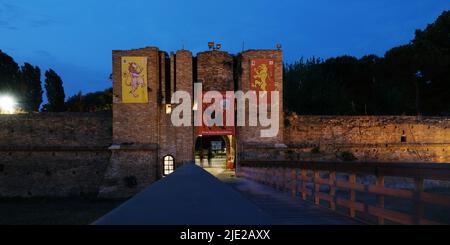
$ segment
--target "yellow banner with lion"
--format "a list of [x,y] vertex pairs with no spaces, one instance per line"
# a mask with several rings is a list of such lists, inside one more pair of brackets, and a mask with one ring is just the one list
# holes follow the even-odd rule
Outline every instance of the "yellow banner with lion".
[[122,57],[122,103],[148,103],[147,77],[147,57]]

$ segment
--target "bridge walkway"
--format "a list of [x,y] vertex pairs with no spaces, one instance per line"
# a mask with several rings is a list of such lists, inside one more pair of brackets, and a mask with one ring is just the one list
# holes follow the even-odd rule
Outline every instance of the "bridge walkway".
[[360,225],[361,223],[351,218],[332,211],[324,207],[317,206],[310,202],[304,201],[300,198],[295,199],[288,193],[283,192],[262,184],[249,180],[235,177],[233,172],[220,170],[208,171],[240,193],[240,194],[253,203],[272,218],[274,224],[279,225]]

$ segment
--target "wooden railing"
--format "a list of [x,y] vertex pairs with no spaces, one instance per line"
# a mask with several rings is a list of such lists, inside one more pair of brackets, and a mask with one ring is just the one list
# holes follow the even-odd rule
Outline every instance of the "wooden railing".
[[[325,205],[331,209],[368,222],[382,224],[390,223],[407,224],[440,224],[449,222],[437,219],[441,222],[432,221],[436,215],[430,219],[425,211],[426,205],[436,205],[445,211],[436,216],[450,215],[450,195],[438,194],[424,189],[424,180],[434,180],[438,185],[450,180],[450,164],[403,163],[335,162],[270,161],[269,161],[240,161],[238,175],[286,191],[290,191],[293,197],[300,197],[304,200],[311,200],[317,205]],[[438,212],[432,207],[428,207],[427,211],[432,208],[431,213]],[[401,210],[409,207],[407,211]],[[384,182],[389,179],[389,183]],[[385,202],[389,199],[389,203]]]

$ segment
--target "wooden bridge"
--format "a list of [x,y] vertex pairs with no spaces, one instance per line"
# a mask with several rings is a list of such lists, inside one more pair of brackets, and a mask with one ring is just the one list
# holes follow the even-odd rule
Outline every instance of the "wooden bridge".
[[293,199],[301,199],[332,210],[358,220],[373,224],[450,224],[450,164],[373,162],[312,162],[290,161],[242,161],[238,173],[241,178],[249,179],[270,186],[283,192],[289,192]]
[[450,213],[450,196],[445,193],[450,176],[450,165],[446,164],[390,163],[348,163],[277,161],[241,161],[237,178],[234,173],[223,171],[215,177],[196,165],[186,165],[178,169],[174,173],[152,185],[110,213],[98,220],[95,224],[129,224],[214,225],[262,225],[266,224],[285,225],[299,225],[314,224],[329,225],[390,224],[439,224],[448,222]]

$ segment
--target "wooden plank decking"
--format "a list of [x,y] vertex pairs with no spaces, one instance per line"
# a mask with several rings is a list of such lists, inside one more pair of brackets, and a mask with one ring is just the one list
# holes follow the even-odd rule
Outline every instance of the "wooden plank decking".
[[265,185],[260,184],[256,182],[242,178],[231,177],[230,173],[224,172],[216,176],[220,179],[232,187],[257,206],[264,212],[270,216],[276,225],[359,225],[363,224],[349,217],[337,213],[322,207],[317,206],[312,203],[304,201],[299,198],[295,199],[287,193],[285,193]]

